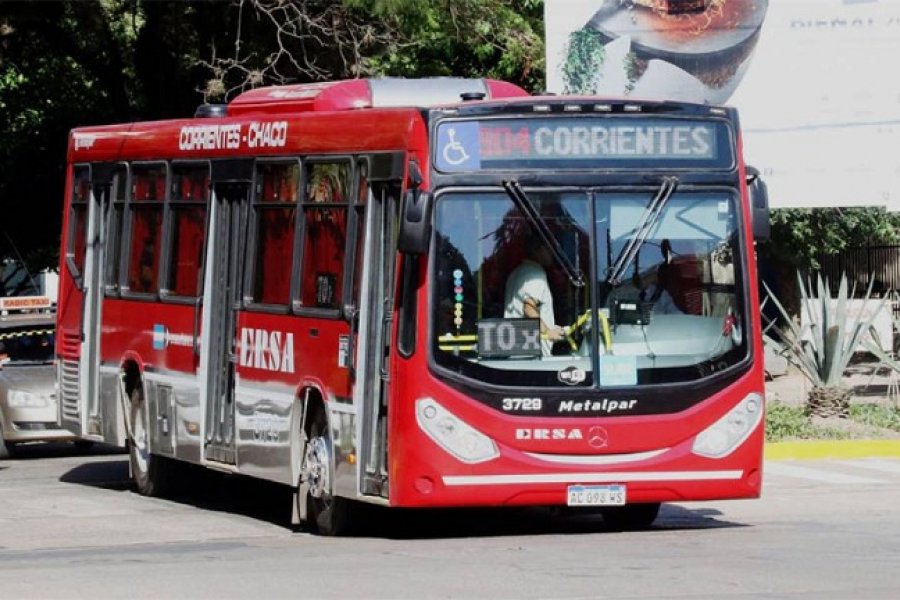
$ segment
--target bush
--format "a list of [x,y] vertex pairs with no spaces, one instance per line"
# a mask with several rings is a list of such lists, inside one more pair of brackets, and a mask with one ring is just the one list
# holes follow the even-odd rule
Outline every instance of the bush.
[[868,429],[834,428],[815,424],[812,419],[806,415],[803,407],[789,405],[779,402],[770,402],[767,407],[766,416],[766,442],[776,442],[794,440],[829,439],[847,439],[855,437],[878,437],[877,429],[883,429],[900,432],[900,408],[875,404],[853,404],[850,408],[850,421],[864,426]]
[[852,405],[850,411],[850,416],[853,420],[870,426],[882,428],[900,432],[900,408],[891,406],[886,406],[874,404],[861,404],[857,405]]
[[776,442],[797,439],[839,439],[847,436],[844,432],[834,429],[816,426],[805,412],[803,407],[792,406],[778,402],[768,403],[766,414],[766,442]]

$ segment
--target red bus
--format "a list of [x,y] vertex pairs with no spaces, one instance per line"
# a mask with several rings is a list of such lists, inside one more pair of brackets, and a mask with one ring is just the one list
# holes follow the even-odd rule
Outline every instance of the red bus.
[[738,117],[734,109],[677,103],[573,97],[534,97],[503,81],[442,78],[430,80],[360,80],[264,88],[245,93],[226,105],[202,106],[194,118],[75,129],[70,133],[58,313],[61,424],[83,438],[128,446],[133,480],[140,494],[162,494],[179,460],[294,486],[297,518],[329,535],[344,531],[355,502],[408,507],[547,505],[594,507],[616,526],[643,527],[653,523],[661,502],[754,497],[760,495],[764,386],[753,240],[767,226],[764,188],[742,162]]

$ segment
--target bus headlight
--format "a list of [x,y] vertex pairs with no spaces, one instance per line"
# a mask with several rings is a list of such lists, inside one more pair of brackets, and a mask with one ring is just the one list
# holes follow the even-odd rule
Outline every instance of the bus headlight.
[[727,456],[742,443],[759,424],[763,414],[763,396],[757,393],[751,393],[719,420],[698,435],[693,444],[692,451],[696,454],[711,458],[721,458]]
[[7,403],[10,408],[35,408],[47,406],[47,398],[42,395],[35,394],[22,390],[9,390],[7,394]]
[[439,446],[462,462],[473,464],[487,461],[499,456],[499,451],[493,440],[475,429],[451,413],[431,398],[421,398],[416,401],[416,416],[419,427]]

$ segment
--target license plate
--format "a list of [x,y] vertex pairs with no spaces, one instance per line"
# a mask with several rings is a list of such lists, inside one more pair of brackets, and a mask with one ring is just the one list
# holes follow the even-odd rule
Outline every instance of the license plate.
[[593,486],[573,485],[568,486],[567,491],[567,506],[620,506],[626,504],[626,485],[616,484],[611,485],[597,485]]

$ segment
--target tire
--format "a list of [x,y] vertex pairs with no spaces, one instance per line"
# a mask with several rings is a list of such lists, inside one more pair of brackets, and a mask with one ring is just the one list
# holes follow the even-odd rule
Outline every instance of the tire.
[[630,504],[619,507],[605,508],[600,511],[608,528],[617,531],[633,531],[649,529],[658,516],[661,505],[660,503],[647,503],[643,504]]
[[159,496],[165,493],[168,487],[167,464],[165,458],[154,455],[150,452],[149,441],[150,436],[149,425],[149,416],[141,385],[139,381],[130,394],[130,426],[131,436],[128,442],[129,458],[133,482],[137,492],[145,496]]
[[0,459],[8,459],[13,457],[14,453],[14,443],[6,441],[3,435],[2,428],[2,424],[0,424]]
[[304,453],[303,464],[301,468],[300,479],[308,484],[308,492],[302,495],[298,493],[297,502],[306,502],[307,525],[320,534],[326,536],[339,536],[347,534],[352,529],[351,514],[351,501],[333,495],[333,446],[323,410],[317,410],[314,414],[309,437]]

